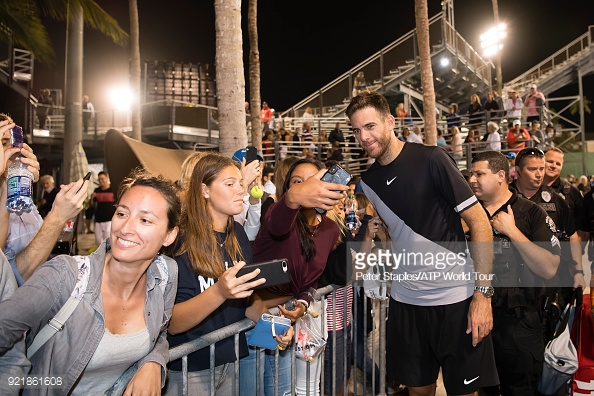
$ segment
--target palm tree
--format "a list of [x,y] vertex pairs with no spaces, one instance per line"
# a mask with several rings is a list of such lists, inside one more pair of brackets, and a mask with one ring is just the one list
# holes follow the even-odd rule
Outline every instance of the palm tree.
[[415,14],[417,38],[421,71],[421,78],[423,97],[423,105],[425,132],[425,144],[430,145],[436,145],[437,137],[437,126],[435,112],[436,105],[431,62],[428,11],[427,0],[415,0]]
[[139,21],[137,0],[129,0],[130,28],[131,44],[130,48],[131,58],[131,69],[130,86],[132,93],[132,137],[141,142],[141,116],[140,97],[141,75],[140,44],[139,46]]
[[252,136],[252,146],[256,147],[262,153],[262,132],[261,119],[259,113],[261,100],[260,89],[260,64],[258,40],[257,19],[257,8],[258,0],[249,0],[248,13],[248,27],[250,51],[249,56],[249,70],[250,102],[251,114]]
[[230,157],[235,150],[246,146],[247,142],[245,105],[245,83],[243,59],[241,23],[241,0],[214,0],[215,9],[216,52],[215,59],[219,121],[219,151],[224,155]]
[[0,40],[14,44],[32,52],[38,61],[48,64],[56,57],[45,28],[38,16],[43,15],[59,21],[66,21],[68,17],[68,6],[81,5],[83,20],[92,28],[100,31],[112,39],[116,43],[121,45],[126,44],[128,37],[127,33],[120,27],[115,19],[108,14],[92,0],[1,0],[0,5]]

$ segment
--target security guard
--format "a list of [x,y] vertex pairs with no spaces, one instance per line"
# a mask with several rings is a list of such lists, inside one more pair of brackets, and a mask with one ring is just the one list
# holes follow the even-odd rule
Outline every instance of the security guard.
[[576,266],[570,269],[574,281],[572,286],[576,287],[581,286],[586,287],[584,276],[582,258],[582,250],[579,244],[588,240],[588,233],[582,231],[588,226],[584,222],[582,195],[577,188],[567,181],[560,178],[564,162],[564,153],[558,148],[548,148],[545,152],[545,172],[543,185],[548,186],[560,195],[569,206],[570,213],[574,220],[575,227],[578,231],[575,235],[569,234],[572,256],[576,262]]
[[552,220],[542,208],[517,194],[515,190],[509,187],[509,165],[504,155],[493,150],[476,154],[472,160],[471,186],[477,197],[489,215],[494,235],[494,248],[495,258],[493,267],[496,278],[493,283],[495,288],[492,300],[494,324],[492,333],[497,368],[500,380],[500,389],[484,389],[487,395],[535,395],[542,368],[544,343],[540,320],[538,300],[540,288],[545,279],[550,279],[556,274],[560,259],[560,244],[554,233],[556,229]]
[[[568,298],[571,294],[571,289],[574,285],[573,273],[577,264],[572,256],[569,241],[572,236],[577,236],[575,224],[569,207],[565,200],[550,187],[542,185],[545,173],[545,154],[537,148],[526,148],[519,152],[516,159],[517,179],[512,185],[524,198],[528,199],[542,207],[551,218],[556,226],[555,233],[560,242],[567,242],[562,244],[562,261],[555,278],[548,282],[546,286],[554,286],[568,288]],[[581,261],[581,253],[577,255]],[[560,306],[564,306],[563,301]]]

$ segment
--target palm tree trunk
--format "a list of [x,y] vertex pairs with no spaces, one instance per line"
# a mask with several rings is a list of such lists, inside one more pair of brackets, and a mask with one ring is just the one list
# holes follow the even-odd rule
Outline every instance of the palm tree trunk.
[[70,182],[70,171],[72,159],[72,151],[77,144],[82,141],[82,100],[83,92],[82,88],[83,76],[83,17],[81,5],[72,2],[69,6],[69,15],[67,21],[67,36],[65,78],[65,119],[64,142],[63,162],[62,180],[64,184]]
[[252,135],[252,146],[256,147],[261,154],[262,151],[262,128],[260,114],[259,112],[261,104],[260,81],[260,64],[258,40],[257,17],[257,10],[258,0],[249,0],[248,13],[248,27],[250,51],[249,56],[249,82],[251,115]]
[[140,98],[141,72],[140,57],[139,34],[139,18],[138,13],[137,0],[129,0],[130,28],[131,73],[130,82],[130,87],[132,94],[132,103],[131,107],[132,113],[132,137],[138,141],[142,141],[141,130],[141,113]]
[[219,120],[219,150],[223,155],[231,157],[235,150],[246,146],[247,142],[245,103],[245,83],[243,59],[241,20],[241,0],[215,0],[215,16],[216,50],[215,58]]
[[425,132],[425,144],[430,145],[436,145],[437,133],[435,95],[431,62],[429,29],[427,0],[415,0],[415,12],[417,39],[420,60],[422,89],[423,93],[423,105]]

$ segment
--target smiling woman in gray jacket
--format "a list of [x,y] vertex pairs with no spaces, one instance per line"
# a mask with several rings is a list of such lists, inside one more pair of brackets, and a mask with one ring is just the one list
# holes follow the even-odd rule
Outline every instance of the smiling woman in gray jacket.
[[[163,384],[169,355],[166,333],[177,289],[177,265],[172,259],[158,254],[161,247],[170,245],[176,239],[180,205],[172,183],[160,177],[141,174],[125,181],[112,222],[110,237],[89,258],[90,276],[82,299],[66,322],[64,328],[47,341],[31,358],[32,369],[25,383],[48,383],[52,385],[24,389],[24,394],[44,395],[48,394],[73,395],[104,394],[128,367],[136,365],[138,370],[126,388],[131,393],[158,395]],[[40,267],[27,282],[0,306],[0,355],[4,354],[26,331],[28,347],[40,329],[62,308],[70,296],[81,273],[77,264],[81,257],[59,256]]]

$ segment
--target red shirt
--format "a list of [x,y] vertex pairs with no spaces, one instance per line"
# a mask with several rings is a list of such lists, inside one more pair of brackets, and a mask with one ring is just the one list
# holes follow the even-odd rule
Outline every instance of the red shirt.
[[261,120],[263,123],[267,123],[271,120],[272,116],[272,112],[270,108],[268,107],[264,107],[266,108],[262,108],[260,112]]
[[[518,153],[521,149],[525,148],[525,142],[517,142],[518,138],[515,129],[509,129],[508,133],[506,138],[508,143],[509,148],[515,150],[509,150]],[[522,139],[529,140],[530,136],[526,129],[520,128],[518,135],[522,136]]]

